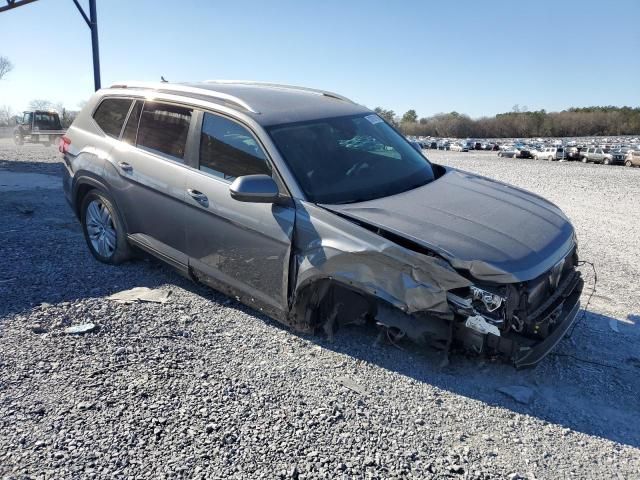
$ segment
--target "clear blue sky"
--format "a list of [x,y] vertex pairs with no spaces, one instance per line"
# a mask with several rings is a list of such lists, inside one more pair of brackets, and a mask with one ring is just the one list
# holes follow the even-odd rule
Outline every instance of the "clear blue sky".
[[[420,116],[455,110],[476,117],[510,110],[514,104],[553,111],[573,106],[602,105],[640,105],[640,0],[438,1],[327,0],[207,1],[97,0],[103,86],[122,80],[159,80],[161,74],[171,81],[218,79],[249,79],[296,84],[334,90],[370,107],[381,106],[401,113],[414,107]],[[45,98],[72,108],[93,92],[90,33],[71,0],[42,0],[0,15],[0,55],[9,57],[16,67],[0,84],[0,105],[7,104],[17,110],[25,109],[32,98]]]

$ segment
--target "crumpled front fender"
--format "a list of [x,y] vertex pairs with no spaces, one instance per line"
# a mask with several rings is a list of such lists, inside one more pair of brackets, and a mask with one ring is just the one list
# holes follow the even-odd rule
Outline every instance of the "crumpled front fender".
[[446,295],[448,290],[470,286],[471,282],[459,274],[442,259],[411,251],[318,206],[303,203],[298,210],[294,235],[295,275],[292,306],[296,305],[302,292],[322,280],[328,279],[347,286],[354,290],[383,300],[409,314],[417,312],[431,312],[443,315],[451,314]]

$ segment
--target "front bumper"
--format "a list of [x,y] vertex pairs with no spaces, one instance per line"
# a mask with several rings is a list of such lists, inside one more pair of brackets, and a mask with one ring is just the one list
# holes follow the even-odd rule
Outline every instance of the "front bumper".
[[571,327],[575,321],[580,308],[580,298],[584,283],[578,271],[574,277],[566,291],[567,292],[560,295],[549,304],[543,307],[544,313],[537,318],[541,320],[553,315],[555,319],[554,327],[544,339],[533,339],[514,332],[508,332],[502,336],[488,335],[487,340],[487,346],[492,350],[508,357],[517,369],[533,367],[552,351]]
[[560,341],[575,322],[580,308],[580,303],[579,301],[584,281],[580,278],[573,292],[568,297],[564,299],[560,316],[561,320],[550,335],[535,346],[522,348],[512,356],[513,363],[518,369],[522,368],[533,367],[542,360],[545,356],[551,352]]
[[[581,295],[584,283],[579,272],[574,270],[564,281],[555,294],[548,298],[531,313],[531,319],[522,333],[509,329],[493,333],[472,328],[465,322],[456,322],[455,337],[466,349],[478,353],[507,359],[518,369],[533,367],[552,351],[575,322],[580,308],[579,300]],[[459,304],[453,309],[457,308],[458,318],[468,318],[469,312],[463,314]],[[486,320],[490,323],[489,317],[482,317]]]

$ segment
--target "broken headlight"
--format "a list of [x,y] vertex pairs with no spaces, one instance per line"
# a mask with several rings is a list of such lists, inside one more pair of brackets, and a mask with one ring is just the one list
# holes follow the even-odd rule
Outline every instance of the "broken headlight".
[[487,312],[491,313],[497,310],[502,306],[505,301],[503,297],[499,295],[479,288],[475,286],[471,286],[470,288],[473,298],[473,300],[482,302]]
[[504,324],[505,320],[505,315],[506,297],[499,288],[493,288],[490,290],[473,285],[468,290],[448,293],[448,298],[454,306],[456,312],[464,316],[473,316],[478,315],[484,317],[489,323],[500,326]]

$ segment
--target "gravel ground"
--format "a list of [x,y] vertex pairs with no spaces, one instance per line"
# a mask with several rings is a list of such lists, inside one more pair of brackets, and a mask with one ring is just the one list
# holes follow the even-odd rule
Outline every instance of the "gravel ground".
[[[153,260],[141,259],[116,268],[100,264],[91,258],[77,223],[59,189],[0,193],[0,478],[538,478],[639,478],[640,466],[640,328],[640,302],[637,290],[640,273],[640,169],[499,158],[489,153],[428,152],[432,160],[492,177],[535,191],[560,205],[573,221],[579,234],[581,258],[595,262],[598,274],[597,290],[576,332],[534,370],[517,372],[509,366],[456,355],[447,368],[438,368],[438,355],[403,344],[398,347],[378,341],[375,330],[359,327],[342,330],[333,340],[298,334],[212,290],[195,285]],[[0,139],[0,169],[60,175],[61,167],[55,148],[28,145],[18,149]],[[138,285],[171,292],[168,303],[121,304],[105,299],[112,294]],[[532,396],[519,403],[497,389],[523,385]],[[65,327],[93,322],[97,330],[84,335],[65,335]],[[593,275],[586,269],[585,299],[593,284]]]

